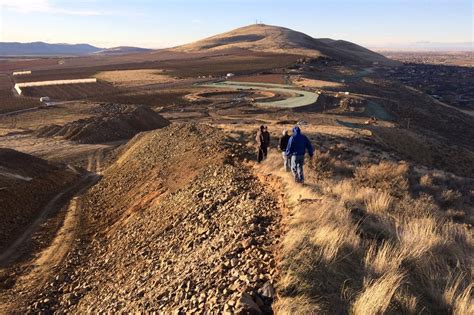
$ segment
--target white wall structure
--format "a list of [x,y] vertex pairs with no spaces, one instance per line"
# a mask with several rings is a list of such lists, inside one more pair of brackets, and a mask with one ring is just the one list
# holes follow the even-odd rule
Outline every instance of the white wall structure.
[[31,71],[17,71],[12,73],[13,76],[24,75],[28,75],[32,73]]
[[97,82],[97,78],[88,78],[84,79],[60,80],[42,81],[32,82],[16,83],[14,87],[15,89],[18,93],[20,96],[22,93],[22,88],[31,87],[47,86],[56,85],[76,84],[89,83],[95,83]]

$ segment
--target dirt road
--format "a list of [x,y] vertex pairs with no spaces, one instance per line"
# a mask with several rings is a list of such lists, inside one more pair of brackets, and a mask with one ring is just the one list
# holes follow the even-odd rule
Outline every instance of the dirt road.
[[43,106],[35,107],[19,110],[3,113],[0,114],[0,117],[10,116],[19,114],[27,112],[44,110],[46,108],[52,106],[64,105],[69,104],[80,102],[82,100],[73,100],[71,101],[66,101],[50,102],[46,102],[44,108]]
[[[100,178],[99,174],[102,169],[104,152],[99,149],[88,157],[88,170],[79,181],[55,196],[40,212],[37,218],[7,250],[0,255],[0,274],[11,278],[11,282],[15,283],[11,289],[0,292],[0,313],[7,313],[12,311],[19,300],[24,300],[28,298],[26,295],[34,294],[38,288],[54,275],[55,268],[64,261],[74,244],[82,225],[81,204],[81,195],[88,189],[97,183]],[[64,219],[60,228],[48,246],[38,253],[34,253],[31,244],[32,239],[45,232],[41,230],[41,226],[52,216],[60,216],[61,211],[65,212]],[[19,271],[17,264],[22,264]],[[9,269],[16,265],[14,271]],[[20,263],[23,259],[26,263]],[[28,257],[33,254],[32,258]]]
[[239,82],[228,81],[217,83],[202,85],[206,87],[223,88],[229,88],[237,90],[253,90],[251,89],[282,93],[293,93],[295,96],[281,100],[270,102],[256,102],[256,106],[266,107],[289,108],[294,108],[301,107],[313,104],[318,100],[318,94],[302,90],[294,89],[295,86],[278,84],[256,83],[249,83]]

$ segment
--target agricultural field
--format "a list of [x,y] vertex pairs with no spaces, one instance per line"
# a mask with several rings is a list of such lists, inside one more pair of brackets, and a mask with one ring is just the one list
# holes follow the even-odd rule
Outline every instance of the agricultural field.
[[313,79],[305,78],[300,76],[296,76],[291,79],[292,83],[297,86],[301,87],[316,88],[343,88],[344,84],[337,82],[328,81]]
[[41,104],[38,98],[25,97],[21,96],[14,95],[13,88],[13,83],[8,75],[0,75],[0,115],[8,112],[26,109],[39,106]]
[[144,69],[138,69],[136,70],[128,70],[106,71],[100,72],[95,75],[96,78],[103,80],[110,83],[115,86],[124,87],[134,87],[148,85],[152,84],[173,83],[178,81],[178,79],[168,75],[162,70]]
[[135,104],[144,105],[152,107],[160,107],[185,106],[190,103],[183,97],[191,92],[188,90],[181,90],[177,89],[175,90],[166,90],[145,92],[133,93],[119,93],[108,95],[97,95],[90,98],[96,101],[110,102],[124,104]]
[[198,59],[182,60],[178,62],[173,60],[160,62],[159,64],[161,69],[169,70],[172,75],[179,77],[218,76],[223,76],[230,72],[242,74],[254,74],[271,69],[277,69],[284,68],[295,63],[299,56],[292,55],[276,55],[265,53],[245,53],[230,55],[215,56]]
[[27,109],[37,107],[41,105],[38,98],[30,97],[19,97],[3,91],[0,91],[0,114],[4,114],[9,112]]
[[47,66],[58,65],[60,60],[56,58],[28,58],[20,57],[16,58],[12,57],[6,58],[0,58],[0,73],[5,72],[9,72],[16,71],[20,69],[28,69],[36,67],[43,67]]
[[287,84],[287,81],[285,76],[281,74],[262,74],[262,75],[240,76],[234,79],[233,77],[232,81],[241,82],[263,83],[280,84]]
[[90,78],[96,71],[86,69],[66,69],[62,70],[48,70],[34,71],[28,75],[15,76],[14,79],[15,83],[33,82],[44,81],[60,80],[81,79]]
[[21,88],[24,96],[37,97],[47,96],[55,100],[73,100],[86,99],[97,96],[111,95],[116,94],[118,90],[106,82],[99,81],[95,83],[65,84],[59,85],[39,86]]

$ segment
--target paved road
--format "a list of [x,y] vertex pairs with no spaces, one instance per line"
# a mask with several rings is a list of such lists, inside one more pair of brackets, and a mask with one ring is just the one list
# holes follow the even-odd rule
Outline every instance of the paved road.
[[226,82],[221,82],[201,85],[201,86],[218,88],[225,88],[239,90],[250,90],[250,89],[267,91],[281,93],[291,93],[296,95],[287,99],[270,102],[256,102],[256,106],[266,107],[289,108],[295,108],[314,104],[318,98],[318,94],[311,92],[295,89],[294,86],[288,85],[278,84],[256,83],[237,82],[231,81],[224,81]]

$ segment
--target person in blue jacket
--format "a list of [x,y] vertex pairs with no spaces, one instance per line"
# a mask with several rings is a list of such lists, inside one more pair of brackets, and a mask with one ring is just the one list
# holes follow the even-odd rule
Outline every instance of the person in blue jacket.
[[311,159],[314,154],[314,150],[311,144],[309,139],[303,134],[298,126],[295,126],[292,131],[293,133],[289,140],[286,151],[286,154],[291,161],[291,169],[297,183],[301,183],[304,184],[304,173],[303,168],[304,162],[304,158],[306,151],[309,155]]

